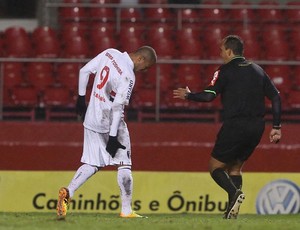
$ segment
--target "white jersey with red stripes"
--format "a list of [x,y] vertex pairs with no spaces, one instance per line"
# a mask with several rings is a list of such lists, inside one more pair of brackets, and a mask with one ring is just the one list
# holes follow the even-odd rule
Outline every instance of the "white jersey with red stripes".
[[135,75],[133,70],[134,66],[133,62],[127,52],[121,52],[112,48],[104,51],[88,62],[85,66],[81,68],[79,76],[79,95],[85,95],[89,77],[91,73],[95,74],[94,81],[89,103],[85,117],[84,124],[85,127],[96,132],[103,133],[109,132],[109,129],[112,118],[111,117],[111,111],[112,103],[118,103],[124,105],[128,105],[135,82]]

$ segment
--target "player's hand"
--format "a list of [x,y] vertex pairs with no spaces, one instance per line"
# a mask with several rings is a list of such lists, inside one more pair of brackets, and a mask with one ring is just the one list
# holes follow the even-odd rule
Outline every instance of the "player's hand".
[[115,157],[116,153],[117,152],[119,148],[124,149],[126,149],[126,147],[121,144],[118,140],[116,136],[109,136],[109,139],[106,147],[106,151],[112,156],[113,159]]
[[173,98],[176,98],[184,100],[186,99],[186,95],[189,93],[191,93],[190,89],[186,86],[186,88],[179,88],[175,90],[173,90]]
[[79,95],[77,99],[76,106],[76,112],[82,119],[83,120],[84,120],[87,108],[85,100],[85,96],[81,96]]
[[270,142],[272,143],[276,143],[276,144],[280,141],[281,137],[281,130],[279,129],[272,129],[269,135]]

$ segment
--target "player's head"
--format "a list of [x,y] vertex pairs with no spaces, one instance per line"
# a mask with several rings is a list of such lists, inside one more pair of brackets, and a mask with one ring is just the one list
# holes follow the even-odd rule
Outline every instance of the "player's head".
[[151,47],[149,46],[143,46],[139,48],[134,52],[130,54],[129,54],[134,64],[134,71],[145,71],[154,64],[156,63],[157,59],[156,51]]
[[223,59],[225,63],[226,63],[236,56],[243,56],[244,49],[244,45],[242,40],[239,36],[235,35],[229,35],[222,40],[221,47],[221,56]]

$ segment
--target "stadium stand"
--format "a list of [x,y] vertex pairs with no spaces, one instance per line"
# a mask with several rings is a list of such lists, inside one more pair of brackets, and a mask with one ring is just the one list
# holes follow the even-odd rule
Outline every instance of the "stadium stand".
[[[300,5],[298,1],[288,1],[284,4],[274,0],[261,0],[254,3],[249,0],[231,0],[232,9],[229,4],[219,0],[203,0],[200,5],[188,7],[168,7],[168,0],[139,0],[138,3],[149,5],[145,7],[133,7],[120,4],[120,0],[63,0],[62,3],[72,4],[67,7],[57,7],[57,18],[58,26],[41,25],[30,32],[19,26],[12,26],[0,32],[0,57],[11,58],[39,58],[39,61],[25,62],[6,61],[1,63],[4,86],[3,92],[4,110],[19,106],[24,107],[26,103],[22,103],[17,99],[27,90],[31,89],[36,94],[34,100],[31,94],[31,103],[26,115],[29,119],[34,120],[33,109],[47,103],[45,119],[60,119],[58,114],[52,116],[53,104],[48,96],[44,95],[46,89],[62,97],[60,105],[54,110],[58,113],[63,106],[69,107],[74,106],[74,99],[77,95],[78,73],[80,68],[86,61],[106,48],[114,47],[129,52],[136,49],[142,45],[151,45],[156,49],[160,61],[167,61],[167,63],[159,63],[159,71],[155,68],[151,68],[147,73],[138,74],[138,79],[130,108],[134,110],[139,121],[146,119],[157,119],[157,110],[161,119],[178,119],[183,116],[187,119],[206,119],[216,122],[219,118],[220,102],[201,104],[177,101],[170,99],[170,93],[174,87],[189,85],[194,90],[200,90],[208,84],[214,72],[221,62],[220,57],[219,43],[224,36],[232,33],[240,35],[245,40],[245,55],[248,59],[260,62],[283,94],[284,107],[286,111],[299,109],[297,105],[300,80],[299,63],[293,63],[300,60],[300,34],[298,29],[300,20]],[[156,76],[159,72],[159,91],[155,90],[158,82]],[[55,62],[42,61],[46,58],[52,58]],[[200,61],[196,64],[189,64],[189,61]],[[90,6],[82,5],[83,2],[93,4]],[[71,99],[66,103],[67,93]],[[55,60],[65,58],[65,62]],[[156,7],[147,7],[154,3]],[[78,119],[72,115],[69,119]],[[80,60],[75,63],[71,59]],[[204,114],[201,118],[199,110]],[[64,94],[57,93],[64,90]],[[191,111],[191,116],[186,115]],[[160,99],[155,98],[159,95]]]

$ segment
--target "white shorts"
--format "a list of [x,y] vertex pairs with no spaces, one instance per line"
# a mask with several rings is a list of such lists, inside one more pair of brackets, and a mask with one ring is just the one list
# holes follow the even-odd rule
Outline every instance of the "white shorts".
[[131,149],[130,138],[126,123],[121,121],[118,131],[118,141],[127,148],[125,149],[119,149],[113,159],[106,150],[106,145],[109,137],[109,133],[100,133],[84,128],[84,134],[83,153],[80,162],[99,167],[102,167],[110,165],[131,165]]

